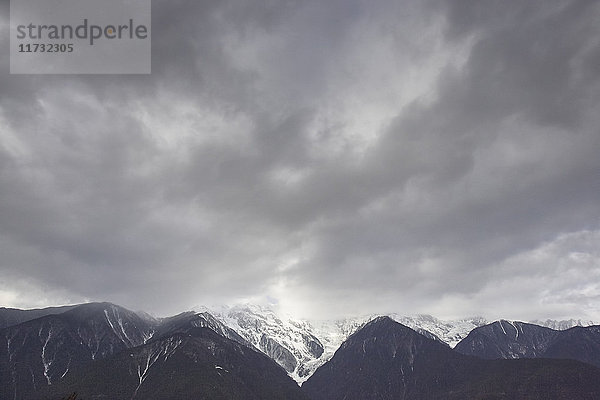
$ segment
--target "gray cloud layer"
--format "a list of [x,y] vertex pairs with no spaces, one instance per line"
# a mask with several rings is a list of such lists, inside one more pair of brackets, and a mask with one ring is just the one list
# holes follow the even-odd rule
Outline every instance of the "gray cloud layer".
[[[163,315],[197,304],[277,299],[282,307],[305,315],[335,315],[370,312],[427,312],[442,316],[484,315],[489,317],[536,318],[581,316],[600,319],[600,148],[600,5],[593,1],[325,1],[156,1],[153,5],[153,73],[149,76],[9,76],[7,56],[0,61],[0,302],[10,306],[33,306],[87,300],[108,300]],[[1,50],[8,55],[8,35],[2,35]]]

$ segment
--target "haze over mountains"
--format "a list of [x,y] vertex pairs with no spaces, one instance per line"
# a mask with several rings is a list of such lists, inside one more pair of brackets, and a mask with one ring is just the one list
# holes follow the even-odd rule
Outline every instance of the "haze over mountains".
[[[103,395],[113,399],[175,399],[183,396],[212,399],[401,399],[466,398],[492,392],[499,398],[598,398],[600,391],[594,382],[600,382],[600,326],[575,327],[561,331],[537,325],[503,320],[488,324],[481,317],[449,322],[424,315],[412,316],[368,317],[331,321],[304,321],[278,315],[273,309],[250,305],[182,313],[168,318],[154,318],[144,313],[136,313],[111,303],[92,303],[83,305],[34,310],[0,309],[0,399],[59,399],[75,391],[85,399]],[[583,321],[551,322],[557,326],[569,326]],[[525,360],[491,361],[516,358]]]

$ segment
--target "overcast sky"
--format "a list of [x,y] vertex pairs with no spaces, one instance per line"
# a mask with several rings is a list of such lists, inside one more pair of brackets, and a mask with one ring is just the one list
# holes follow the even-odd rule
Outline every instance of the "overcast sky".
[[203,304],[272,303],[301,317],[331,317],[370,313],[427,313],[446,318],[481,315],[491,319],[581,318],[600,319],[600,1],[524,1],[260,0],[156,0],[152,10],[152,74],[147,76],[9,75],[8,0],[1,0],[0,57],[0,306],[33,307],[88,301],[109,301],[162,316]]

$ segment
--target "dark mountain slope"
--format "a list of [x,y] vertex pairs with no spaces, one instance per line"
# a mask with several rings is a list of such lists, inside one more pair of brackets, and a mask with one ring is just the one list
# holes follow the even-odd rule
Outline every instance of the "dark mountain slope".
[[[329,362],[325,364],[303,385],[303,389],[314,399],[395,399],[413,398],[421,391],[422,398],[432,395],[427,385],[421,385],[420,381],[424,379],[433,381],[443,388],[449,388],[454,377],[453,373],[464,360],[446,346],[436,341],[427,338],[387,317],[382,317],[372,321],[347,339]],[[422,375],[423,369],[427,369],[429,377]],[[430,364],[436,368],[429,369]],[[445,369],[447,373],[439,374]]]
[[152,324],[130,311],[109,303],[91,303],[78,306],[59,314],[49,315],[0,330],[0,399],[22,399],[29,393],[47,385],[56,383],[62,379],[71,371],[92,360],[104,358],[123,350],[146,342],[151,336],[154,330]]
[[572,359],[584,362],[600,367],[600,326],[591,326],[587,327],[575,327],[564,331],[560,331],[559,334],[547,349],[543,356],[549,358]]
[[530,324],[519,322],[512,322],[501,320],[475,329],[469,333],[467,337],[457,344],[455,350],[463,354],[475,356],[488,359],[495,359],[532,358],[543,357],[551,343],[556,339],[560,332],[552,329]]
[[368,399],[389,400],[474,399],[600,399],[600,369],[574,361],[552,360],[536,360],[490,361],[462,355],[386,317],[382,317],[371,322],[353,335],[343,344],[330,361],[317,370],[313,376],[301,387],[314,400],[364,400]]
[[129,399],[160,400],[200,399],[215,400],[260,400],[273,399],[308,400],[298,387],[276,363],[265,355],[224,337],[205,327],[191,327],[185,331],[178,332],[103,360],[97,360],[70,375],[57,385],[53,385],[31,395],[30,399],[58,399],[76,391],[82,399],[106,398],[113,400]]
[[461,353],[487,359],[532,358],[546,358],[571,359],[585,362],[600,367],[600,326],[576,327],[563,331],[558,331],[535,325],[516,322],[499,321],[475,329],[454,348]]

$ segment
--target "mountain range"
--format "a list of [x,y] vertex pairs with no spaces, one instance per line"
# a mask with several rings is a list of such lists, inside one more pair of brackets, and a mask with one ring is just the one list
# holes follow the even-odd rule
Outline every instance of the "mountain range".
[[[245,304],[229,307],[197,307],[197,311],[210,313],[225,325],[237,332],[255,347],[269,356],[282,366],[295,381],[302,384],[321,366],[330,359],[343,342],[353,333],[368,322],[380,316],[369,315],[350,318],[330,320],[302,320],[280,313],[269,307]],[[420,314],[410,316],[394,313],[387,316],[392,319],[411,328],[419,333],[453,348],[471,332],[490,323],[481,316],[455,320],[442,320],[430,315]],[[567,329],[578,325],[589,326],[594,322],[571,319],[565,321],[547,320],[538,322],[538,326],[549,326],[554,329]],[[500,356],[498,358],[515,358]]]
[[166,318],[156,318],[109,303],[91,303],[37,310],[0,309],[0,399],[61,399],[75,393],[82,399],[99,398],[124,399],[322,399],[521,398],[600,398],[600,391],[594,382],[600,382],[600,328],[577,321],[547,321],[549,325],[569,329],[559,330],[534,324],[504,320],[488,323],[482,317],[455,321],[443,321],[427,315],[378,317],[370,316],[331,321],[309,321],[278,315],[273,309],[250,305],[212,309],[202,308]]
[[593,382],[600,373],[600,369],[577,361],[528,359],[512,360],[487,360],[463,355],[387,317],[381,317],[370,322],[346,340],[328,363],[324,364],[302,387],[313,400],[371,399],[393,400],[476,399],[595,399],[600,393],[600,382]]
[[[197,307],[197,311],[210,313],[225,325],[237,332],[255,347],[269,356],[282,366],[295,381],[302,384],[322,365],[330,359],[345,339],[366,323],[378,317],[378,315],[372,315],[350,318],[330,320],[302,320],[278,313],[272,308],[254,305],[239,305],[232,307],[219,307],[213,308]],[[399,314],[390,314],[391,318],[432,339],[453,347],[472,330],[488,322],[480,317],[449,321],[441,320],[429,315],[406,316]]]

